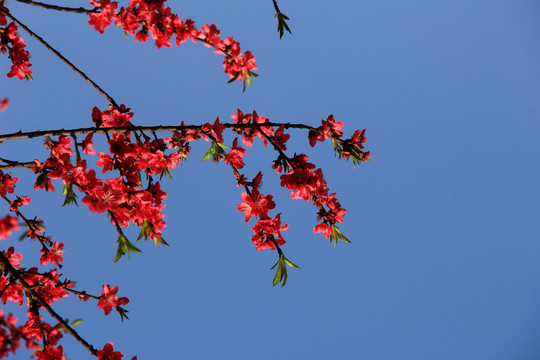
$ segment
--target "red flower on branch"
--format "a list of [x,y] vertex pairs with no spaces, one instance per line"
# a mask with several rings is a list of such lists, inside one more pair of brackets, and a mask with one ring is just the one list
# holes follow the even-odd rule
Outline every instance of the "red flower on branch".
[[36,351],[34,354],[37,358],[37,360],[66,360],[65,356],[63,354],[63,349],[61,345],[57,347],[55,347],[51,345],[47,345],[44,349],[40,351]]
[[118,290],[118,286],[114,286],[111,290],[110,285],[103,285],[102,294],[98,302],[97,307],[102,308],[104,311],[105,315],[107,315],[111,312],[112,308],[129,303],[129,299],[125,297],[117,298],[116,294]]
[[225,164],[230,164],[238,169],[242,169],[244,166],[243,158],[246,152],[246,150],[238,146],[237,147],[238,139],[239,138],[235,138],[233,142],[232,147],[228,154],[225,158],[224,160]]
[[243,202],[237,205],[237,209],[245,213],[245,221],[248,222],[251,217],[259,218],[263,219],[267,217],[267,213],[272,210],[275,206],[272,195],[267,195],[267,196],[260,194],[256,188],[253,188],[250,195],[244,192],[241,195],[242,200]]
[[[123,354],[123,353],[118,351],[114,351],[114,346],[112,342],[108,342],[110,343],[105,344],[102,350],[98,350],[97,353],[98,360],[122,360]],[[131,359],[132,360],[137,360],[136,356]]]
[[63,251],[64,243],[58,243],[55,241],[53,245],[53,249],[47,250],[41,249],[42,256],[40,259],[40,264],[43,265],[47,265],[48,263],[52,263],[56,265],[58,265],[58,263],[63,261]]

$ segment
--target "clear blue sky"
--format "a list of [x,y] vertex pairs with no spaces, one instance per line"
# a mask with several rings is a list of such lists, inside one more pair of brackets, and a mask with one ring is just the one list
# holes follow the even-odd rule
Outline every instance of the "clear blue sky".
[[[248,175],[266,171],[263,192],[274,194],[283,220],[290,225],[284,252],[303,269],[291,272],[286,288],[271,288],[273,252],[256,252],[242,214],[235,209],[241,195],[227,166],[200,162],[207,144],[196,144],[191,159],[163,185],[168,192],[165,239],[172,245],[168,248],[139,243],[144,253],[112,264],[115,250],[115,230],[103,215],[91,214],[86,208],[61,208],[61,193],[34,192],[29,172],[13,172],[26,179],[17,188],[18,194],[34,196],[25,213],[45,219],[53,239],[66,242],[64,273],[89,292],[100,293],[101,284],[119,284],[120,295],[129,297],[130,320],[122,323],[114,313],[107,317],[93,304],[65,298],[56,309],[69,319],[85,318],[77,331],[98,348],[110,341],[129,358],[150,359],[346,359],[532,360],[540,358],[540,233],[539,229],[540,89],[540,3],[531,0],[513,1],[279,1],[282,11],[290,17],[291,34],[279,39],[271,1],[213,1],[169,2],[175,12],[200,24],[215,23],[225,35],[231,35],[256,55],[260,76],[244,94],[239,84],[226,84],[220,57],[198,44],[158,50],[150,42],[142,45],[113,27],[101,36],[87,25],[87,16],[46,11],[8,0],[12,13],[49,41],[118,100],[135,110],[135,124],[178,124],[182,120],[198,124],[228,117],[238,109],[255,110],[275,121],[317,124],[331,113],[345,123],[345,135],[366,127],[373,160],[353,171],[351,164],[335,159],[330,143],[310,149],[304,132],[294,132],[290,152],[310,152],[348,212],[341,229],[354,243],[333,248],[322,236],[312,234],[316,208],[300,200],[291,200],[270,168],[272,154],[260,146],[246,158]],[[0,97],[9,96],[12,104],[0,117],[2,133],[20,130],[89,126],[92,106],[107,107],[107,103],[96,91],[23,32],[32,56],[34,82],[0,78]],[[39,139],[31,144],[4,143],[1,154],[26,161],[46,156]],[[64,347],[70,359],[90,359],[79,345],[66,336]],[[36,260],[37,244],[22,243],[23,267]],[[10,65],[4,55],[0,60],[4,74]],[[16,242],[12,238],[0,244],[3,250]],[[16,359],[28,358],[23,351]]]

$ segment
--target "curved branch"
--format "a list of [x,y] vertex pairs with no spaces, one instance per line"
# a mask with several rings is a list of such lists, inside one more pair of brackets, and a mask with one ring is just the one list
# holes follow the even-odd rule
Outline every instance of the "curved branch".
[[53,10],[69,12],[76,13],[82,13],[86,14],[98,12],[96,7],[93,9],[86,9],[82,7],[76,8],[60,6],[49,4],[39,2],[30,0],[16,0],[16,1],[30,5],[38,7],[41,7],[49,10]]
[[0,11],[36,39],[49,50],[55,54],[59,58],[68,65],[71,69],[77,73],[87,81],[112,104],[115,108],[119,108],[118,104],[117,104],[113,98],[98,85],[85,74],[74,65],[66,58],[59,52],[51,46],[42,38],[31,30],[25,25],[18,20],[12,15],[8,12],[0,8]]
[[5,158],[0,158],[0,162],[4,162],[8,165],[0,165],[0,169],[19,168],[29,168],[36,163],[34,162],[20,162],[11,160],[3,159]]

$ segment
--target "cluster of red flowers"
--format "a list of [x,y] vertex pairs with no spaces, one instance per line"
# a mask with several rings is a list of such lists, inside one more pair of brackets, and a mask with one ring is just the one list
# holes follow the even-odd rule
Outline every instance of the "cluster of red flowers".
[[[31,66],[29,59],[29,53],[25,49],[26,45],[21,37],[18,36],[18,28],[15,23],[11,22],[8,24],[5,14],[1,11],[9,12],[7,8],[3,6],[5,0],[0,0],[0,27],[0,53],[7,54],[12,63],[11,69],[7,74],[8,77],[16,77],[19,79],[29,78],[32,71],[29,67]],[[5,110],[7,103],[3,101],[1,111]]]
[[[316,205],[318,223],[312,230],[336,241],[348,241],[335,225],[342,222],[346,211],[328,188],[322,170],[310,163],[307,155],[301,154],[289,157],[285,153],[290,135],[284,131],[292,124],[271,124],[269,119],[254,112],[245,114],[240,110],[231,116],[235,124],[224,124],[219,120],[199,126],[178,125],[169,138],[159,138],[153,130],[145,130],[132,124],[133,113],[123,105],[110,105],[108,109],[92,108],[92,120],[96,127],[86,132],[85,139],[79,141],[73,132],[66,131],[56,139],[47,137],[43,143],[50,153],[45,161],[35,160],[30,167],[37,176],[34,188],[55,191],[53,180],[62,180],[65,205],[77,202],[76,190],[82,194],[82,202],[94,213],[106,212],[119,234],[116,260],[132,251],[140,251],[123,235],[122,228],[134,224],[141,228],[139,237],[166,244],[161,234],[165,226],[163,201],[167,195],[154,177],[170,176],[170,172],[191,153],[190,143],[201,138],[212,143],[202,160],[222,161],[232,168],[238,186],[244,188],[237,209],[243,213],[246,222],[254,218],[252,241],[258,251],[267,249],[279,252],[279,265],[274,282],[286,282],[286,265],[297,267],[283,256],[280,246],[286,243],[282,234],[289,226],[281,222],[281,214],[269,215],[277,207],[272,195],[261,194],[263,173],[259,172],[251,181],[239,171],[245,167],[244,158],[247,148],[252,146],[256,138],[260,138],[266,148],[269,144],[279,154],[271,167],[280,175],[281,186],[289,190],[292,199],[302,199]],[[117,297],[118,286],[103,285],[101,295],[97,296],[75,289],[75,282],[62,278],[59,272],[64,256],[64,243],[53,241],[44,233],[43,221],[25,217],[19,209],[31,202],[28,196],[8,198],[14,191],[18,179],[0,170],[0,197],[7,202],[12,213],[0,219],[0,240],[6,239],[23,224],[26,228],[26,236],[40,243],[40,266],[53,267],[48,270],[21,267],[22,256],[12,246],[6,251],[0,251],[0,301],[28,305],[27,322],[17,327],[17,319],[0,311],[0,359],[16,352],[24,341],[27,348],[33,349],[38,360],[65,359],[62,346],[57,343],[62,337],[62,331],[71,329],[49,306],[72,294],[84,301],[94,299],[107,316],[114,309],[124,318],[127,311],[121,307],[130,301],[125,297]],[[257,67],[252,52],[241,52],[239,45],[232,37],[221,39],[219,30],[213,25],[204,25],[201,30],[196,29],[192,20],[183,21],[164,6],[165,0],[130,0],[128,7],[118,7],[118,2],[107,0],[90,0],[95,8],[89,12],[89,24],[101,33],[113,22],[141,43],[154,38],[157,47],[171,47],[171,37],[176,34],[176,46],[188,39],[201,42],[226,57],[223,64],[230,79],[249,83]],[[370,152],[364,152],[365,130],[357,130],[350,139],[343,139],[342,124],[331,115],[316,128],[300,124],[292,127],[308,129],[310,146],[331,138],[338,157],[353,160],[353,165],[369,160]],[[13,65],[7,77],[30,78],[29,55],[14,23],[8,23],[5,15],[8,11],[0,0],[0,51],[9,55]],[[100,351],[88,346],[94,356],[102,360],[121,360],[124,355],[108,342]],[[93,137],[97,132],[106,134],[109,151],[95,153]],[[223,131],[228,127],[237,135],[230,146],[225,145]],[[105,178],[101,178],[83,157],[96,156],[96,164]],[[41,314],[46,309],[58,322],[54,326],[44,321]],[[10,101],[6,98],[0,101],[0,111],[4,111]]]
[[[3,310],[0,308],[0,358],[8,357],[10,352],[15,353],[20,346],[20,342],[25,340],[23,332],[22,326],[17,326],[18,320],[16,317],[11,314],[5,315]],[[29,345],[27,342],[27,348]]]
[[[0,309],[0,358],[7,357],[10,352],[15,353],[24,340],[27,349],[36,349],[35,356],[39,359],[64,359],[62,346],[58,346],[58,342],[63,336],[60,330],[65,324],[59,322],[53,326],[43,320],[40,310],[44,307],[72,294],[78,296],[80,300],[87,301],[91,298],[98,299],[97,307],[103,308],[105,315],[109,314],[113,307],[122,314],[126,312],[120,305],[125,305],[130,301],[124,297],[120,298],[116,297],[118,286],[112,288],[108,285],[103,285],[101,296],[92,296],[74,289],[75,282],[66,279],[61,281],[59,271],[63,257],[64,243],[53,242],[43,234],[42,221],[34,219],[26,219],[19,210],[20,207],[29,203],[31,198],[25,197],[18,197],[12,201],[8,200],[7,195],[13,193],[17,179],[0,170],[0,196],[10,204],[10,210],[18,216],[8,215],[0,220],[0,239],[6,239],[15,230],[19,229],[18,217],[25,222],[27,229],[27,236],[32,239],[37,239],[41,245],[41,252],[40,265],[45,266],[52,263],[53,268],[47,271],[42,272],[36,267],[25,268],[21,267],[22,255],[15,252],[14,247],[0,253],[0,299],[3,303],[12,302],[22,306],[26,295],[28,308],[27,313],[28,320],[22,326],[17,326],[18,319],[10,314],[6,318]],[[64,140],[63,145],[55,146],[53,152],[60,157],[69,153],[69,148]],[[99,356],[100,351],[104,354],[109,354],[112,344],[107,344],[104,349],[97,352],[99,359],[108,359],[113,357]],[[122,352],[115,352],[117,358],[121,359]]]
[[[271,218],[268,213],[276,207],[272,195],[260,194],[263,173],[259,172],[250,182],[238,171],[244,167],[243,158],[247,150],[238,145],[238,136],[233,140],[231,149],[224,145],[223,132],[226,126],[217,119],[213,124],[207,123],[198,127],[187,127],[182,123],[182,129],[173,132],[170,138],[151,140],[141,129],[118,130],[132,126],[133,113],[123,105],[117,109],[112,106],[104,112],[95,107],[92,112],[92,119],[97,128],[112,129],[107,133],[110,155],[99,151],[96,164],[101,167],[103,174],[116,170],[121,176],[114,178],[98,179],[94,170],[89,168],[80,154],[96,155],[91,132],[79,143],[62,134],[57,140],[46,137],[45,146],[51,151],[48,159],[42,162],[35,160],[32,170],[38,175],[34,188],[54,191],[53,179],[62,179],[67,203],[75,201],[74,187],[85,195],[81,200],[94,212],[101,213],[107,211],[115,225],[125,227],[132,223],[141,227],[141,235],[162,242],[161,231],[165,226],[162,201],[166,195],[161,189],[159,181],[153,181],[152,176],[167,174],[190,153],[189,143],[202,138],[213,143],[206,157],[223,162],[232,167],[239,184],[247,190],[241,194],[242,202],[236,207],[244,213],[246,223],[253,217],[258,221],[251,229],[254,233],[252,240],[258,250],[268,249],[275,250],[285,243],[282,233],[289,227],[281,222],[281,212]],[[331,236],[331,227],[337,222],[342,222],[345,212],[333,194],[329,194],[322,171],[307,161],[308,157],[302,154],[290,158],[285,155],[286,143],[290,137],[282,123],[277,129],[266,124],[270,121],[254,112],[246,114],[239,110],[232,117],[235,121],[233,131],[242,136],[242,142],[247,147],[252,147],[255,138],[261,138],[266,147],[269,142],[279,154],[273,166],[281,176],[281,185],[291,191],[291,198],[311,201],[319,208],[318,217],[322,222],[313,231],[323,233],[327,238]],[[25,287],[31,287],[36,295],[49,305],[72,293],[86,301],[91,296],[73,289],[75,283],[67,280],[61,281],[57,268],[41,274],[36,267],[26,270],[18,269],[22,257],[11,248],[3,254],[13,269],[4,264],[0,287],[2,302],[12,301],[22,305]],[[12,202],[5,197],[13,192],[18,179],[0,171],[0,195],[9,202],[11,211],[26,222],[29,237],[40,241],[42,246],[40,264],[44,266],[50,263],[59,266],[63,259],[63,243],[53,242],[44,235],[39,221],[24,218],[18,208],[31,202],[29,197],[18,197]],[[43,359],[63,353],[61,346],[56,346],[61,334],[58,330],[62,323],[52,326],[43,322],[38,311],[41,305],[32,299],[26,324],[22,328],[22,337],[29,345],[43,341],[44,347],[35,354]],[[128,303],[128,299],[116,297],[117,288],[104,285],[97,305],[108,315],[114,307],[123,314],[121,306]],[[19,227],[16,217],[8,215],[0,221],[0,238],[6,238]],[[332,115],[322,126],[336,126]],[[328,135],[335,141],[341,141],[341,132]],[[146,175],[149,186],[142,188],[142,174]],[[361,142],[356,134],[350,142],[355,144]],[[105,353],[110,350],[111,344],[101,351]],[[175,149],[169,154],[165,153],[167,149]],[[14,271],[22,278],[17,280]],[[314,137],[310,131],[310,140]]]
[[[329,193],[322,171],[309,162],[307,155],[302,154],[289,157],[284,153],[290,135],[285,133],[285,124],[270,127],[268,119],[255,113],[244,114],[240,109],[233,116],[234,124],[223,124],[219,120],[196,127],[183,124],[166,139],[151,138],[131,123],[133,113],[123,105],[118,108],[111,107],[103,112],[96,107],[92,110],[92,119],[97,129],[107,129],[109,153],[95,151],[91,132],[80,142],[62,134],[57,140],[46,137],[45,146],[51,151],[48,159],[42,162],[35,160],[32,170],[38,175],[34,188],[54,191],[53,179],[63,180],[66,203],[75,202],[74,188],[84,194],[82,201],[91,211],[99,213],[107,211],[117,228],[135,224],[141,227],[141,235],[162,243],[161,232],[165,226],[162,201],[166,196],[152,176],[167,174],[190,153],[189,143],[202,138],[213,143],[205,157],[228,164],[236,175],[238,186],[243,186],[246,191],[241,194],[242,202],[236,207],[244,214],[246,223],[253,217],[258,221],[251,228],[254,233],[252,240],[258,250],[268,249],[282,251],[278,248],[286,242],[281,233],[289,228],[281,222],[281,212],[271,218],[269,214],[276,206],[272,195],[260,194],[263,173],[259,172],[250,182],[238,171],[245,166],[243,159],[247,150],[239,145],[238,136],[232,141],[232,148],[224,145],[223,131],[227,126],[240,136],[245,147],[252,147],[255,138],[261,138],[266,147],[269,142],[279,154],[272,167],[281,175],[281,185],[291,191],[291,198],[312,201],[319,210],[317,214],[321,223],[315,226],[314,232],[321,232],[327,239],[335,234],[335,224],[343,222],[344,211],[334,193]],[[40,274],[36,267],[28,270],[16,269],[22,257],[11,248],[4,256],[25,282],[16,278],[4,264],[0,287],[3,302],[12,301],[22,305],[24,285],[32,288],[36,295],[49,305],[73,292],[85,301],[91,296],[73,289],[74,283],[67,280],[61,281],[57,269]],[[54,326],[46,325],[36,311],[40,306],[35,301],[28,314],[28,321],[22,328],[22,339],[30,343],[44,341],[43,336],[47,337],[42,350],[36,352],[41,360],[63,351],[61,346],[56,346],[58,338],[57,331],[61,324]],[[58,266],[63,259],[63,243],[53,242],[43,234],[39,221],[23,218],[18,208],[30,202],[29,197],[18,197],[12,201],[8,200],[11,210],[26,222],[29,237],[41,241],[41,265],[53,264]],[[356,132],[351,139],[342,140],[341,125],[330,115],[320,128],[310,128],[309,139],[311,144],[329,138],[345,147],[352,146],[355,153],[362,153],[364,139],[364,131]],[[97,305],[108,315],[114,307],[123,315],[121,305],[126,305],[129,299],[116,297],[117,288],[104,285]],[[87,168],[86,159],[81,159],[81,153],[98,156],[96,163],[104,174],[116,170],[121,176],[102,180],[97,178],[95,170]],[[13,193],[17,179],[0,171],[0,195],[7,200],[6,195]],[[0,221],[0,240],[18,228],[17,218],[9,215]],[[145,189],[142,185],[142,175],[149,181]],[[113,347],[108,345],[102,351],[105,355]],[[166,154],[167,149],[172,149],[172,153]]]
[[[242,135],[243,143],[248,147],[252,146],[254,138],[258,137],[262,139],[266,147],[269,140],[279,154],[272,167],[279,173],[285,172],[281,177],[281,186],[291,190],[291,198],[312,201],[314,206],[318,207],[317,217],[320,223],[314,227],[314,233],[321,233],[327,238],[335,237],[338,231],[334,224],[342,223],[346,210],[342,208],[334,193],[329,193],[326,180],[321,169],[315,169],[315,165],[308,162],[308,156],[304,154],[294,155],[291,159],[285,155],[286,143],[290,136],[284,132],[285,125],[280,125],[276,131],[270,126],[263,126],[270,121],[254,112],[250,114],[245,114],[239,110],[232,117],[236,124],[251,124],[255,126],[238,128],[236,132]],[[269,218],[267,213],[275,207],[271,195],[265,196],[259,193],[258,188],[262,177],[260,173],[251,183],[242,182],[243,187],[251,186],[252,190],[242,194],[242,203],[238,205],[238,209],[244,212],[246,223],[252,216],[260,219],[255,226],[251,228],[255,233],[251,240],[256,244],[257,250],[269,249],[274,250],[277,246],[286,243],[280,232],[288,229],[288,225],[281,224],[280,213],[274,218]],[[317,141],[323,141],[330,138],[337,144],[341,144],[339,156],[347,159],[351,154],[342,150],[352,146],[354,154],[361,154],[360,162],[369,160],[369,152],[363,153],[362,143],[368,140],[363,137],[365,130],[355,132],[351,139],[343,140],[341,130],[344,123],[335,121],[334,116],[330,115],[326,120],[322,120],[322,127],[310,129],[308,136],[310,145],[314,146]],[[343,241],[347,238],[339,236]],[[236,146],[236,138],[234,144]]]
[[126,34],[135,36],[136,41],[145,42],[151,38],[155,41],[157,48],[166,47],[171,47],[171,38],[176,35],[175,43],[177,47],[188,39],[194,42],[199,41],[203,42],[206,46],[214,48],[216,53],[226,55],[223,64],[225,71],[233,80],[250,81],[250,76],[257,76],[252,71],[257,69],[254,55],[249,51],[241,52],[240,45],[231,36],[223,39],[219,36],[220,32],[215,25],[203,25],[202,30],[198,30],[193,20],[182,21],[178,15],[171,13],[171,9],[163,4],[168,0],[131,0],[128,7],[118,7],[118,2],[107,0],[89,0],[96,7],[96,11],[89,14],[89,24],[102,34],[114,19],[116,26],[122,28]]

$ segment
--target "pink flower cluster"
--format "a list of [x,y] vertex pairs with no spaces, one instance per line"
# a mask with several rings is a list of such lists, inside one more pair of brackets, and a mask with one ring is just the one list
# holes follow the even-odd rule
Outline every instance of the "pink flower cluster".
[[[108,141],[110,154],[99,152],[96,164],[101,167],[103,174],[116,170],[120,173],[119,177],[102,180],[98,178],[95,171],[87,167],[86,160],[79,159],[75,161],[71,156],[75,154],[71,147],[73,143],[71,138],[61,135],[58,140],[46,139],[45,145],[50,151],[50,156],[46,161],[33,166],[34,172],[40,174],[35,185],[36,189],[43,188],[50,191],[55,191],[51,179],[62,179],[65,187],[71,190],[74,186],[86,195],[81,200],[92,212],[101,213],[107,211],[111,218],[111,222],[126,228],[130,222],[142,227],[148,227],[147,235],[153,240],[161,238],[161,232],[165,226],[163,211],[165,205],[162,201],[167,195],[161,190],[159,182],[150,180],[147,187],[142,187],[141,170],[149,180],[153,175],[161,175],[166,171],[175,168],[182,158],[177,152],[165,156],[167,145],[163,139],[132,142],[132,133],[113,132]],[[130,120],[133,114],[123,107],[123,111],[112,109],[104,111],[94,108],[92,115],[95,123],[102,127],[121,127],[131,125]],[[81,144],[83,153],[90,155],[95,154],[92,139],[93,134],[89,134]]]
[[[167,195],[154,178],[166,176],[191,153],[190,143],[201,138],[212,143],[203,158],[222,162],[231,167],[239,187],[244,187],[237,209],[243,213],[246,223],[254,218],[252,241],[258,251],[265,249],[275,250],[279,253],[278,269],[273,283],[286,282],[286,264],[298,268],[283,256],[280,246],[286,243],[282,234],[289,226],[281,221],[281,214],[269,215],[276,207],[273,196],[261,194],[262,172],[250,180],[238,171],[245,167],[244,156],[258,137],[266,148],[269,143],[278,155],[272,166],[280,176],[281,186],[289,190],[292,199],[304,199],[318,208],[317,215],[318,222],[313,231],[331,239],[348,241],[337,228],[336,223],[342,223],[346,211],[328,188],[322,171],[310,162],[306,154],[285,155],[290,136],[285,130],[291,127],[309,129],[308,137],[310,146],[331,138],[338,156],[353,160],[353,165],[370,159],[370,151],[364,152],[365,130],[357,130],[350,139],[343,139],[343,124],[330,115],[317,129],[301,124],[270,124],[269,119],[254,112],[245,114],[239,110],[231,116],[235,124],[224,124],[219,120],[199,126],[182,124],[167,138],[159,138],[153,130],[145,130],[132,124],[133,113],[124,106],[111,105],[105,110],[94,107],[91,114],[95,129],[65,131],[56,139],[47,137],[43,143],[50,153],[45,161],[35,160],[31,168],[37,176],[34,188],[55,191],[53,180],[61,180],[63,184],[64,205],[77,202],[76,190],[82,194],[82,202],[93,212],[107,214],[119,233],[117,259],[131,251],[140,251],[123,235],[122,228],[134,224],[141,228],[139,237],[163,243],[162,232],[165,227],[163,201]],[[28,306],[27,321],[19,327],[15,317],[0,310],[0,358],[16,352],[23,341],[39,360],[65,360],[62,346],[58,345],[64,330],[70,327],[48,306],[73,294],[83,301],[94,299],[107,316],[114,309],[124,318],[127,311],[121,307],[129,303],[128,297],[117,297],[118,286],[103,285],[99,297],[75,289],[75,282],[61,278],[60,270],[64,259],[64,243],[53,241],[45,234],[42,220],[25,218],[20,209],[31,202],[28,196],[10,198],[19,179],[0,170],[0,197],[7,202],[12,213],[0,219],[0,240],[6,239],[22,225],[26,227],[26,236],[41,245],[39,265],[53,267],[48,270],[21,267],[22,256],[12,246],[6,251],[0,251],[0,300]],[[89,0],[95,8],[89,11],[89,24],[102,34],[113,22],[141,43],[153,38],[158,49],[172,47],[173,35],[176,46],[188,40],[202,43],[225,57],[223,65],[230,78],[249,84],[257,67],[252,52],[242,52],[238,43],[231,36],[223,39],[215,25],[203,25],[199,31],[192,20],[182,20],[164,5],[167,0],[130,0],[127,7],[119,7],[118,2],[109,0]],[[7,21],[8,10],[0,0],[0,52],[6,54],[13,64],[7,76],[31,80],[29,55],[15,23]],[[88,347],[99,360],[121,360],[124,354],[115,350],[112,343],[108,343],[100,350]],[[93,137],[98,132],[106,134],[108,151],[95,153]],[[223,133],[227,127],[237,134],[230,146],[225,145]],[[96,164],[101,170],[102,179],[88,163],[84,156],[97,156]],[[59,322],[53,326],[42,319],[44,308]],[[5,111],[10,99],[0,99],[0,111]],[[81,142],[75,133],[88,133]],[[9,167],[17,162],[2,160]]]
[[[65,359],[62,346],[58,346],[58,340],[63,336],[60,330],[64,324],[58,323],[53,326],[43,320],[40,310],[44,307],[43,303],[51,305],[72,293],[77,295],[81,300],[88,301],[91,297],[98,300],[97,307],[102,308],[106,316],[114,308],[124,315],[125,311],[120,305],[125,305],[130,301],[125,297],[118,298],[116,294],[118,290],[117,286],[112,288],[108,285],[103,285],[101,296],[92,296],[74,289],[75,282],[68,280],[61,280],[59,270],[63,261],[64,243],[53,242],[43,234],[42,221],[34,219],[27,219],[20,213],[19,208],[29,203],[31,198],[25,197],[17,197],[14,201],[7,200],[7,195],[14,192],[15,185],[18,179],[0,170],[0,197],[9,202],[10,210],[15,213],[17,217],[8,215],[0,219],[0,239],[5,239],[10,236],[12,232],[19,229],[18,216],[26,222],[28,238],[40,240],[41,248],[40,265],[45,266],[52,263],[53,269],[41,272],[37,267],[21,268],[22,255],[15,252],[14,247],[9,247],[7,251],[1,251],[0,262],[0,299],[3,303],[12,302],[22,306],[26,303],[28,307],[27,315],[28,319],[22,326],[16,326],[18,320],[10,314],[6,317],[0,309],[0,358],[7,357],[10,352],[15,353],[23,340],[29,349],[39,349],[33,354],[39,359],[45,360],[54,359]],[[52,147],[51,153],[58,159],[66,161],[65,157],[70,155],[69,142],[63,138],[57,143],[48,141],[48,146]],[[112,343],[108,343],[103,350],[97,351],[98,359],[121,359],[122,353],[112,351]],[[38,344],[45,344],[40,350]]]
[[[363,144],[368,140],[365,136],[365,129],[361,130],[356,130],[350,139],[342,140],[343,132],[340,130],[344,127],[344,122],[335,121],[334,115],[330,115],[326,120],[322,120],[322,126],[310,130],[308,135],[310,146],[314,147],[317,142],[321,142],[332,137],[335,146],[339,151],[339,156],[348,159],[353,155],[357,155],[359,161],[369,161],[371,155],[369,151],[363,152],[364,147]],[[342,144],[336,144],[336,141],[340,142]]]
[[[29,54],[25,49],[26,45],[21,37],[18,36],[18,28],[14,22],[7,23],[6,15],[0,11],[0,53],[7,54],[12,63],[11,69],[7,74],[8,77],[16,77],[20,79],[30,78],[30,74],[32,74],[32,70],[30,69]],[[3,6],[4,0],[0,1],[0,9],[3,11],[9,12],[7,8]],[[2,104],[1,111],[4,111],[8,104],[4,102]]]
[[157,48],[165,47],[170,49],[172,36],[176,35],[175,43],[177,47],[188,39],[203,42],[206,46],[214,48],[216,53],[226,55],[223,64],[226,73],[233,79],[243,81],[251,76],[256,76],[252,71],[257,69],[254,55],[249,51],[241,52],[240,45],[231,36],[224,39],[220,38],[220,32],[215,25],[204,25],[199,31],[192,20],[182,21],[178,15],[172,13],[170,8],[164,6],[165,0],[130,0],[129,5],[118,9],[118,2],[107,0],[91,0],[90,2],[100,11],[90,13],[89,25],[93,26],[95,30],[101,33],[114,21],[116,26],[120,27],[128,34],[135,36],[136,41],[145,42],[151,38],[155,41]]

